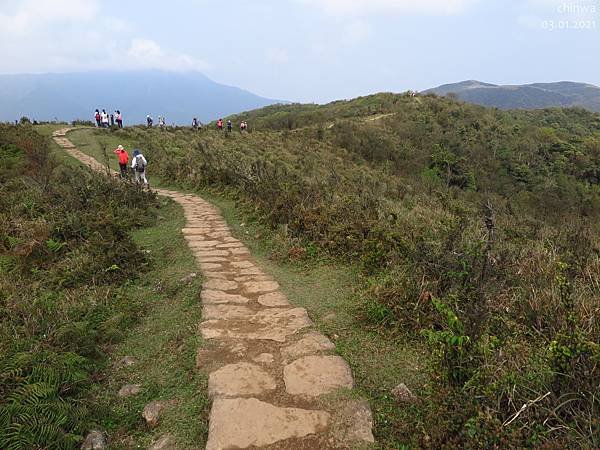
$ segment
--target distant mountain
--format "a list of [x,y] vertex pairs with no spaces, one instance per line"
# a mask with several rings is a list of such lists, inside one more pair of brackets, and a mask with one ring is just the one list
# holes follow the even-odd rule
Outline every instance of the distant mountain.
[[600,112],[600,88],[590,84],[562,81],[554,83],[538,83],[523,85],[497,85],[472,80],[451,84],[444,85],[422,92],[431,93],[444,96],[453,93],[460,99],[466,102],[504,109],[535,109],[553,107],[582,107],[593,111]]
[[194,116],[204,122],[229,115],[270,105],[280,101],[261,97],[241,89],[220,84],[197,72],[180,73],[148,70],[127,72],[97,72],[30,75],[0,75],[0,121],[13,121],[23,116],[39,121],[85,119],[90,121],[96,108],[110,112],[118,109],[122,112],[125,124],[143,123],[147,114],[151,114],[156,120],[159,115],[166,117],[168,123],[189,124]]

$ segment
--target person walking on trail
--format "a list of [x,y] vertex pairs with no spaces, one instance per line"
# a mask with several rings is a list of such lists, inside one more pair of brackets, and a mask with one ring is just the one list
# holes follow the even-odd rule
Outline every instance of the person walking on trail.
[[217,128],[219,131],[223,130],[223,120],[221,119],[220,118],[217,122]]
[[161,129],[164,128],[165,124],[165,118],[160,116],[159,115],[158,121],[158,125]]
[[146,177],[146,173],[147,161],[139,149],[135,149],[133,153],[132,164],[131,162],[131,167],[134,171],[136,184],[142,182],[146,185],[149,185]]
[[149,115],[147,115],[147,126],[148,128],[152,128],[153,122],[153,120],[151,116]]
[[127,178],[128,170],[129,156],[127,152],[120,144],[114,152],[118,157],[120,170],[120,174],[121,178]]
[[110,114],[110,124],[112,128],[115,124],[114,114],[113,116],[113,114]]
[[102,126],[104,128],[108,128],[109,124],[109,117],[105,110],[103,108],[101,116]]
[[101,117],[100,113],[98,109],[97,110],[96,108],[94,117],[96,122],[96,125],[99,129],[101,126]]
[[120,110],[117,110],[115,116],[115,117],[117,124],[118,128],[123,128],[122,114],[121,114]]
[[227,123],[227,130],[230,134],[232,132],[232,128],[233,126],[231,120],[228,120]]
[[198,129],[198,121],[196,117],[194,117],[192,121],[192,128],[194,129]]

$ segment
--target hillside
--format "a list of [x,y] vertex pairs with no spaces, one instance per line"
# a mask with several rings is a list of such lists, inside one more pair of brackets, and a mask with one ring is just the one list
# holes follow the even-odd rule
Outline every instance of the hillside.
[[197,72],[177,73],[149,70],[128,72],[99,72],[29,75],[0,75],[0,121],[13,121],[25,116],[38,121],[62,120],[69,121],[76,119],[92,120],[93,112],[97,107],[112,112],[117,109],[123,113],[125,124],[143,123],[147,114],[153,115],[155,119],[160,115],[167,118],[168,123],[189,124],[194,116],[204,122],[223,116],[272,104],[278,101],[263,98],[241,89],[220,84]]
[[[172,185],[236,200],[243,234],[268,249],[271,260],[303,270],[323,264],[350,268],[353,274],[347,297],[337,303],[333,317],[320,325],[335,335],[337,350],[350,361],[360,390],[367,395],[374,412],[376,438],[383,448],[595,448],[600,440],[598,399],[600,395],[600,321],[600,115],[577,108],[530,111],[488,109],[440,97],[382,94],[325,105],[276,105],[232,118],[249,120],[252,132],[227,134],[213,130],[167,129],[87,130],[74,137],[75,143],[102,158],[102,149],[121,143],[143,149],[149,160],[150,176]],[[398,402],[390,392],[399,382],[406,382],[417,397]],[[391,349],[397,349],[408,361],[390,358]],[[350,318],[338,329],[331,324],[336,318]],[[419,349],[409,358],[407,348]]]
[[426,94],[431,93],[439,95],[455,94],[459,99],[471,103],[504,109],[535,109],[557,107],[582,107],[593,111],[600,112],[600,88],[590,84],[570,82],[542,83],[537,83],[525,85],[509,85],[501,86],[472,80],[458,83],[443,85],[423,92]]

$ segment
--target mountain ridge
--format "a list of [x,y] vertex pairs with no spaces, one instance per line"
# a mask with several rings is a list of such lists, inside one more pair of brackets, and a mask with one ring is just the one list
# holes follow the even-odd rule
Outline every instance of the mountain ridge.
[[462,82],[445,84],[422,92],[424,94],[434,94],[444,96],[454,94],[463,101],[489,107],[497,107],[501,109],[540,109],[552,107],[581,107],[596,112],[600,112],[600,87],[587,83],[565,81],[516,85],[499,85],[473,80],[467,80]]
[[218,83],[199,72],[167,72],[158,70],[114,71],[98,71],[61,73],[0,75],[0,121],[13,121],[23,116],[39,121],[58,120],[70,121],[76,119],[92,120],[95,108],[106,109],[109,113],[118,109],[123,113],[125,124],[143,123],[147,114],[166,117],[167,123],[189,124],[194,116],[205,123],[218,117],[284,102],[280,100],[264,98],[243,89]]

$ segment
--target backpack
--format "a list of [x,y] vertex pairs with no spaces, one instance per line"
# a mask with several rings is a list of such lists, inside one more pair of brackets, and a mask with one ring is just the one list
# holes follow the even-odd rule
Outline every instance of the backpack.
[[138,155],[137,157],[136,155],[136,163],[135,167],[136,171],[141,173],[145,171],[145,166],[143,162],[142,155]]

